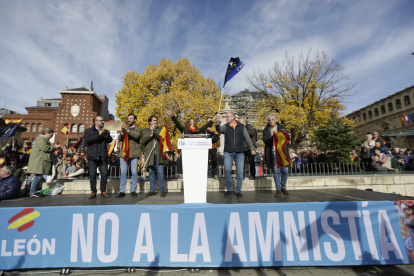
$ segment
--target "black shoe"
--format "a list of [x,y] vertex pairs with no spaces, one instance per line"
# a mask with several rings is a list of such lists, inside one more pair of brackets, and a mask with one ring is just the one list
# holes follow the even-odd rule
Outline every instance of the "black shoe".
[[249,180],[255,180],[255,176],[251,176],[250,175]]
[[236,197],[242,197],[242,194],[240,193],[236,193]]
[[228,196],[232,195],[232,192],[230,191],[228,191],[224,193],[224,196]]
[[117,198],[124,197],[125,195],[125,193],[124,192],[120,192],[116,197]]
[[136,192],[131,192],[131,196],[136,197],[137,197],[137,196]]

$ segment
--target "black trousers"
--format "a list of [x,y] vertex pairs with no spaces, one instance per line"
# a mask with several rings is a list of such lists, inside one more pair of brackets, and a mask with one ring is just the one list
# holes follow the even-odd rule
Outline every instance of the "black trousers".
[[213,149],[209,149],[209,154],[211,159],[212,173],[213,176],[217,175],[217,148],[211,148]]
[[[249,150],[245,151],[244,152],[245,160],[244,164],[249,163],[250,169],[250,174],[251,176],[255,176],[255,168],[254,157],[251,151]],[[243,169],[243,176],[245,173],[245,166]]]
[[92,193],[97,193],[96,185],[96,181],[97,167],[99,167],[101,179],[100,180],[100,188],[101,192],[106,192],[107,180],[107,176],[108,170],[107,161],[105,160],[88,160],[89,167],[90,183]]

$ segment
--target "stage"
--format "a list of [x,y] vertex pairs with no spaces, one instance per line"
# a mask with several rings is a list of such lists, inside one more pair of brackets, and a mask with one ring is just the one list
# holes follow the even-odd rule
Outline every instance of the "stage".
[[[284,203],[307,202],[314,202],[357,201],[412,200],[414,198],[393,194],[346,188],[340,189],[327,189],[295,190],[289,191],[290,196],[285,196],[273,197],[274,191],[267,190],[261,191],[252,191],[242,192],[243,197],[237,198],[234,194],[228,197],[224,197],[224,192],[207,192],[207,202],[215,204],[236,204],[259,203]],[[175,192],[171,193],[167,193],[166,197],[161,198],[158,192],[155,196],[145,197],[145,193],[138,193],[138,197],[133,197],[129,194],[121,198],[115,198],[116,194],[112,194],[110,198],[105,198],[98,196],[94,199],[89,200],[86,194],[69,195],[47,196],[43,198],[31,198],[27,197],[11,200],[0,201],[0,207],[38,207],[57,206],[118,205],[167,205],[180,204],[184,203],[184,199],[183,192]]]

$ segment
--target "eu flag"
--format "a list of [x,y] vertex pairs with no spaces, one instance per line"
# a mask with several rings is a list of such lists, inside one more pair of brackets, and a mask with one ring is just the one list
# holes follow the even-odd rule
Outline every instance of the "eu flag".
[[19,126],[20,125],[13,125],[13,124],[11,125],[6,127],[2,129],[0,129],[0,142],[6,141],[9,137],[14,136],[14,135],[16,131]]
[[237,57],[238,58],[230,58],[230,59],[226,73],[223,87],[224,89],[225,84],[231,79],[244,67],[244,63],[240,61],[241,60]]

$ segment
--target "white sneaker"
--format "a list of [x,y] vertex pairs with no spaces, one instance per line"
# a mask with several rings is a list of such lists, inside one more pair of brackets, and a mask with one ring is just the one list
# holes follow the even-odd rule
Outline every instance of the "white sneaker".
[[35,194],[31,194],[30,197],[39,197],[39,196]]

